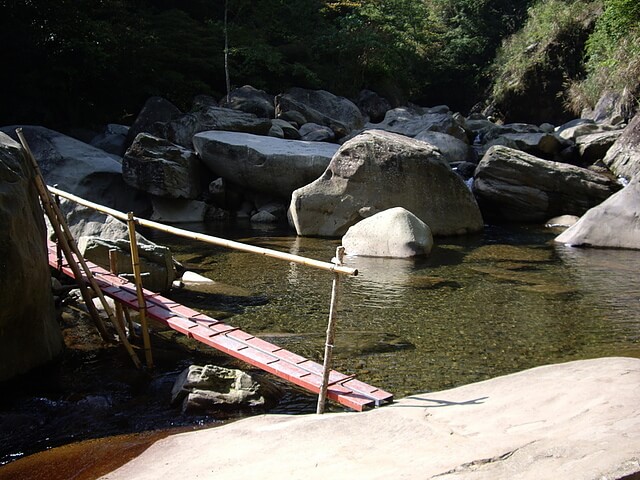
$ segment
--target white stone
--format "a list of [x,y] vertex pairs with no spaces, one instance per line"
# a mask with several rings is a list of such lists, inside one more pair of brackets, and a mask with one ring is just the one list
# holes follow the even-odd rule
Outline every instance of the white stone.
[[200,284],[204,284],[206,283],[211,284],[215,283],[213,280],[191,271],[185,271],[181,279],[184,284],[193,284],[195,283]]
[[350,228],[342,239],[342,244],[345,248],[347,255],[381,257],[392,257],[403,258],[429,254],[433,246],[433,238],[430,229],[423,221],[407,210],[401,207],[395,207],[376,214],[362,220]]

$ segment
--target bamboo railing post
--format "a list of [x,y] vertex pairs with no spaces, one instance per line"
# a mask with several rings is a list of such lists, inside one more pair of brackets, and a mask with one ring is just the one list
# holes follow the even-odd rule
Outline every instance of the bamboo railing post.
[[[117,258],[117,249],[109,249],[109,260],[110,272],[114,274],[114,275],[118,275]],[[115,312],[116,318],[123,332],[126,332],[122,305],[116,301],[115,304]]]
[[[329,315],[326,338],[323,367],[322,381],[318,398],[317,409],[317,414],[322,414],[324,411],[333,355],[333,350],[335,338],[336,320],[336,313],[340,282],[340,275],[335,271],[332,288]],[[345,250],[343,246],[339,246],[336,250],[336,256],[332,261],[338,266],[342,266]]]
[[17,128],[16,133],[31,163],[35,173],[35,184],[48,217],[60,243],[68,263],[79,285],[83,298],[100,333],[105,341],[110,341],[110,337],[105,328],[86,285],[83,281],[83,277],[78,262],[82,268],[87,281],[93,291],[99,298],[106,312],[136,367],[140,368],[140,363],[136,355],[123,332],[121,331],[105,298],[97,284],[93,275],[77,246],[64,217],[54,201],[46,185],[36,160],[22,132],[22,128]]
[[127,220],[129,235],[131,256],[139,309],[139,316],[142,333],[143,343],[146,363],[148,368],[153,368],[153,362],[148,328],[146,314],[146,301],[144,295],[140,267],[140,263],[136,237],[135,224],[135,219],[133,213],[129,211]]

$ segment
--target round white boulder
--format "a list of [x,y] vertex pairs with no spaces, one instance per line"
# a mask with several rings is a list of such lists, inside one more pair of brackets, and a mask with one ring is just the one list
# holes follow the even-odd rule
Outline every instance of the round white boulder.
[[350,227],[342,239],[342,243],[348,255],[378,257],[395,257],[404,258],[429,254],[433,246],[433,239],[430,227],[412,213],[401,207],[394,207],[367,218]]

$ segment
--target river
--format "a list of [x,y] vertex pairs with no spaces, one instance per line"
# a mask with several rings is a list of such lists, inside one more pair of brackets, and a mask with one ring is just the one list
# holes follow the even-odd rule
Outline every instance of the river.
[[[577,249],[551,243],[557,231],[531,226],[488,226],[482,234],[463,237],[437,238],[431,256],[414,260],[346,257],[346,265],[359,269],[359,276],[343,279],[337,317],[338,327],[334,353],[334,368],[402,397],[414,393],[444,389],[550,363],[606,356],[640,357],[640,252],[628,250]],[[304,356],[321,362],[329,305],[332,274],[272,258],[229,250],[158,233],[148,233],[148,238],[171,247],[176,257],[186,268],[216,281],[211,288],[175,291],[169,296]],[[174,407],[166,406],[166,393],[177,373],[189,363],[210,354],[198,348],[198,355],[165,354],[156,372],[141,379],[131,372],[124,353],[118,353],[117,367],[125,377],[92,397],[105,418],[104,429],[62,420],[70,431],[58,438],[47,422],[55,422],[55,403],[67,401],[66,412],[88,397],[84,393],[75,404],[63,387],[49,387],[44,393],[33,386],[21,389],[2,404],[2,413],[20,414],[20,401],[47,411],[49,415],[35,414],[42,426],[36,448],[26,449],[18,445],[6,446],[1,464],[35,451],[81,439],[145,430],[205,425],[229,419],[228,415],[217,418],[187,418]],[[297,237],[288,229],[275,226],[234,223],[184,225],[187,229],[327,261],[333,257],[339,240]],[[316,401],[310,396],[294,390],[287,392],[271,413],[313,413]],[[79,371],[97,369],[89,375],[95,379],[105,374],[99,357],[87,366],[68,361],[63,377],[67,379]],[[118,407],[118,392],[124,383],[128,404]],[[110,418],[117,418],[122,426],[114,425]]]

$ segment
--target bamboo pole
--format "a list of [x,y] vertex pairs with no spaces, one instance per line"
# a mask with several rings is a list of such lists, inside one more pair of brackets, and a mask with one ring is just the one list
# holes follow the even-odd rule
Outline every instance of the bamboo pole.
[[139,311],[139,319],[141,327],[146,364],[148,368],[153,368],[153,362],[148,328],[146,314],[146,301],[143,290],[140,267],[140,263],[136,237],[135,224],[135,219],[133,213],[129,211],[127,219],[130,243],[130,247],[134,277],[135,281],[137,296]]
[[91,296],[84,281],[78,263],[80,263],[87,281],[94,292],[100,299],[105,310],[136,367],[140,368],[140,362],[124,334],[120,329],[118,323],[95,280],[92,273],[78,249],[64,217],[54,201],[45,183],[36,160],[22,132],[22,128],[17,128],[16,132],[23,147],[31,163],[35,173],[35,184],[41,198],[43,205],[62,248],[68,263],[78,283],[84,300],[100,333],[105,338],[109,340],[109,336],[100,318]]
[[[118,275],[117,260],[117,249],[109,249],[109,260],[110,272],[114,274],[114,275]],[[122,305],[116,301],[115,304],[115,312],[116,318],[123,332],[126,332]]]
[[[317,409],[317,414],[324,413],[326,398],[330,375],[335,337],[337,304],[339,293],[340,282],[341,276],[335,272],[332,287],[328,324],[326,334],[326,338],[323,367],[322,381],[318,398]],[[336,248],[336,255],[333,260],[337,266],[342,265],[345,251],[343,245]]]
[[[356,276],[358,273],[357,269],[335,264],[335,263],[324,262],[300,256],[234,241],[189,231],[166,225],[148,220],[134,217],[137,224],[146,227],[183,237],[192,239],[219,246],[296,263],[323,270],[350,276]],[[128,215],[120,211],[91,202],[53,187],[49,186],[49,190],[54,193],[77,203],[94,209],[126,222],[128,221]]]

